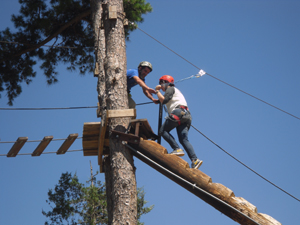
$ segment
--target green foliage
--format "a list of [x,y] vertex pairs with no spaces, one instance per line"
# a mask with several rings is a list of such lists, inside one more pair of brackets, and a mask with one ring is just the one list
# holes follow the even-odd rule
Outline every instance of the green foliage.
[[[92,26],[90,4],[90,0],[18,0],[21,5],[20,15],[13,15],[12,18],[17,31],[13,32],[8,28],[0,32],[0,93],[6,91],[9,106],[13,104],[13,101],[22,91],[21,83],[29,84],[36,75],[36,73],[33,68],[37,60],[42,62],[40,68],[44,71],[48,84],[56,83],[58,74],[56,67],[59,63],[63,63],[67,65],[67,69],[72,71],[78,69],[80,74],[92,73],[94,65],[94,45]],[[151,5],[143,0],[124,0],[124,10],[129,21],[139,23],[143,22],[142,15],[152,11]],[[129,33],[137,28],[131,24],[125,29],[126,39],[129,40]]]
[[[46,201],[52,209],[50,212],[41,211],[50,221],[45,222],[45,225],[64,225],[62,224],[75,225],[80,224],[85,225],[108,224],[106,192],[105,185],[96,180],[95,176],[89,181],[90,185],[86,187],[84,184],[80,183],[77,176],[67,172],[62,174],[58,184],[55,187],[54,192],[51,188],[48,193],[48,199]],[[145,207],[146,201],[144,200],[145,194],[143,188],[138,188],[138,199],[137,208],[138,214],[137,216],[139,225],[145,224],[140,221],[141,216],[151,211],[155,206]]]
[[143,214],[147,214],[148,213],[153,209],[154,205],[152,205],[149,207],[144,207],[144,205],[148,203],[144,198],[145,197],[145,193],[143,188],[138,188],[137,191],[137,210],[138,214],[137,217],[138,221],[138,225],[144,225],[144,223],[140,222],[140,218]]

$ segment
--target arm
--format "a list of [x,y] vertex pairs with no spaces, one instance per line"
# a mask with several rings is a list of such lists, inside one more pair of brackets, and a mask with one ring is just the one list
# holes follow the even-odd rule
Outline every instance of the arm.
[[134,76],[133,78],[136,82],[136,83],[142,87],[143,91],[144,94],[151,100],[155,103],[157,103],[157,99],[154,99],[152,95],[153,94],[155,93],[155,90],[151,88],[148,87],[143,80],[141,80],[138,76]]
[[167,103],[172,99],[175,92],[175,89],[172,87],[168,87],[166,91],[165,89],[165,93],[163,96],[159,90],[162,89],[161,86],[162,85],[157,85],[155,89],[156,89],[156,92],[160,102],[163,104],[166,104]]
[[164,97],[159,90],[161,89],[161,85],[157,85],[155,89],[156,91],[156,93],[161,104],[162,103],[163,105]]

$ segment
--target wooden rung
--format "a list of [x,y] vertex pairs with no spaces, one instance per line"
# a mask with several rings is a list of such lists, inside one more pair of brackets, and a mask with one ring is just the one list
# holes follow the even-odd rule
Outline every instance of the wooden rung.
[[21,149],[28,139],[28,137],[19,137],[10,150],[7,155],[7,157],[16,157],[16,156]]
[[53,138],[53,136],[45,136],[43,139],[31,155],[32,156],[40,156],[42,154],[45,149],[49,144]]
[[125,109],[121,110],[107,110],[107,117],[110,118],[127,117],[137,118],[136,117],[136,109]]
[[65,153],[77,138],[78,136],[78,134],[76,133],[74,134],[70,134],[66,140],[64,142],[56,153],[57,154],[65,154]]

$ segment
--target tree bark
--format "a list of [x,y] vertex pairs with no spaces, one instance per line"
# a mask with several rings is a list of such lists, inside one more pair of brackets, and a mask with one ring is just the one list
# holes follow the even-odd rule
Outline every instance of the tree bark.
[[[106,110],[128,109],[126,69],[126,59],[125,36],[123,22],[123,0],[113,0],[105,1],[106,5],[96,0],[91,0],[93,12],[94,29],[95,39],[95,53],[99,69],[97,91],[98,89],[98,98],[102,115],[102,121]],[[108,210],[108,224],[137,224],[137,197],[135,173],[135,169],[133,161],[133,156],[129,150],[118,140],[113,140],[110,138],[109,150],[110,154],[104,161]],[[113,129],[124,132],[129,124],[130,117],[117,118],[109,119],[107,127],[110,135]],[[115,6],[117,10],[117,19],[109,19],[108,16],[110,6]],[[101,17],[103,20],[104,30],[101,30]]]

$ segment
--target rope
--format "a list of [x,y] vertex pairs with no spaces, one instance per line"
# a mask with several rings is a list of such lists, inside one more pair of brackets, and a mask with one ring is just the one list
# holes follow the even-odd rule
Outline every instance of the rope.
[[[263,100],[236,87],[214,76],[210,74],[206,73],[209,76],[231,87],[251,97],[256,99],[257,100],[261,101],[261,102],[266,104],[276,109],[293,117],[299,120],[300,120],[300,117],[298,117],[290,113]],[[173,53],[181,58],[185,61],[193,66],[198,69],[201,70],[201,69],[185,58],[159,41],[149,34],[141,29],[136,25],[137,29],[139,30],[157,42],[169,50]],[[189,79],[191,78],[185,78],[187,79],[182,79],[184,80]],[[132,24],[134,24],[133,22]]]
[[[6,143],[4,144],[11,143],[15,143],[18,141],[0,141],[0,144]],[[28,140],[30,141],[26,141],[26,143],[33,142],[40,142],[44,140]],[[53,139],[50,141],[58,141],[65,140],[68,138],[64,138],[60,139]],[[82,139],[82,137],[78,137],[75,139]]]
[[288,195],[293,198],[300,202],[300,200],[294,196],[289,193],[278,186],[276,185],[272,182],[264,177],[254,170],[250,168],[250,167],[246,165],[235,157],[229,153],[217,144],[209,138],[196,128],[192,125],[191,125],[192,127],[208,140],[224,152],[238,162],[251,171],[272,185]]
[[[0,110],[57,110],[74,109],[82,109],[97,108],[97,106],[84,106],[80,107],[60,107],[48,108],[50,107],[46,108],[0,108]],[[146,103],[141,103],[135,105],[141,105],[150,104],[154,102],[144,102]]]
[[63,107],[47,108],[0,108],[0,110],[55,110],[70,109],[80,109],[93,108],[97,108],[97,106],[86,106],[84,107]]
[[[80,150],[70,150],[66,151],[66,153],[70,152],[74,152],[83,151],[83,149],[78,149]],[[22,153],[18,154],[18,156],[21,155],[32,155],[32,153]],[[43,154],[53,154],[58,152],[42,152],[44,153],[40,153]],[[2,156],[7,156],[7,154],[0,154],[0,158]]]
[[[238,162],[251,171],[269,183],[280,190],[288,195],[293,198],[300,202],[300,200],[286,191],[281,188],[258,173],[242,162],[232,155],[226,151],[205,135],[195,127],[191,124],[192,127],[203,136],[212,143],[228,155]],[[165,105],[164,104],[164,109],[166,113],[168,113]]]

